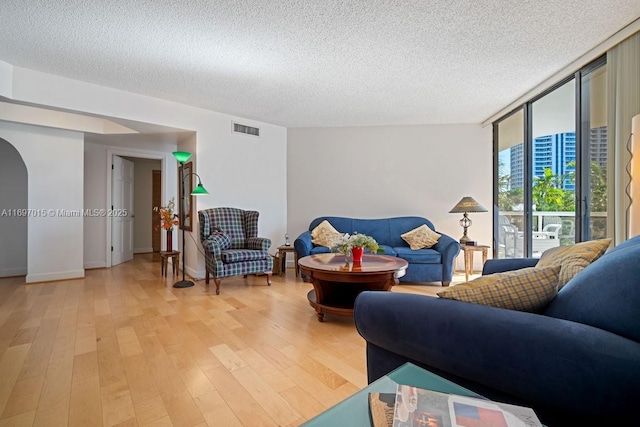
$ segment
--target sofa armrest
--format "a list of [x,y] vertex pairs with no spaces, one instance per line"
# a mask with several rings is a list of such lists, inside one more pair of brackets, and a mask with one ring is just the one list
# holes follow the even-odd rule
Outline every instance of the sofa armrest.
[[452,279],[454,267],[454,261],[460,250],[460,246],[459,242],[447,235],[440,233],[441,236],[438,240],[437,244],[433,246],[433,249],[441,253],[443,273],[442,274],[442,280],[449,283]]
[[310,255],[313,245],[310,231],[305,231],[298,236],[294,242],[294,248],[299,258]]
[[486,261],[483,268],[482,275],[511,271],[529,267],[534,267],[537,263],[539,259],[535,258],[506,258],[504,259],[490,259]]
[[271,245],[271,241],[269,238],[253,237],[246,240],[246,245],[248,249],[268,251]]
[[[640,395],[640,344],[614,334],[586,325],[541,315],[413,294],[386,292],[363,292],[356,298],[354,317],[358,332],[371,344],[407,359],[488,387],[514,397],[530,406],[561,413],[568,413],[597,418],[609,413],[624,418],[631,416]],[[367,360],[369,367],[378,361]]]

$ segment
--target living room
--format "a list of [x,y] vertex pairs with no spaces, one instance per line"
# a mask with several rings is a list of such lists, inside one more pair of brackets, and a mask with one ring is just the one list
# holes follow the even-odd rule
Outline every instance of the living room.
[[[157,75],[151,68],[133,69],[128,73],[139,78],[139,88],[119,86],[116,76],[111,83],[93,80],[80,72],[93,69],[91,65],[80,66],[74,75],[27,65],[28,61],[0,51],[0,95],[3,99],[0,115],[0,138],[16,149],[28,173],[27,202],[28,209],[108,209],[111,172],[107,169],[112,155],[152,158],[162,161],[163,181],[162,204],[178,194],[177,164],[171,153],[177,150],[190,151],[194,168],[211,195],[195,198],[195,211],[220,206],[230,206],[260,211],[260,235],[272,239],[272,251],[284,241],[285,233],[293,238],[307,229],[311,219],[325,214],[369,219],[418,214],[431,220],[439,231],[458,239],[462,232],[459,215],[448,213],[461,197],[471,195],[488,209],[493,205],[493,135],[490,119],[547,81],[550,86],[558,73],[569,73],[575,58],[595,59],[598,44],[624,27],[638,30],[638,11],[630,1],[616,16],[606,37],[592,36],[593,44],[575,47],[571,57],[554,60],[556,67],[518,84],[518,90],[502,94],[500,100],[488,97],[482,112],[466,109],[464,95],[477,102],[476,92],[486,92],[480,87],[457,83],[462,88],[450,95],[450,104],[433,105],[403,118],[409,104],[416,110],[423,108],[420,99],[428,99],[432,91],[447,92],[454,84],[424,76],[424,69],[387,71],[408,74],[415,89],[414,97],[391,101],[390,94],[380,90],[389,80],[362,82],[359,76],[347,74],[348,66],[336,68],[356,91],[336,96],[335,92],[322,96],[323,90],[291,99],[290,105],[274,104],[263,109],[271,114],[263,116],[255,105],[244,110],[236,103],[212,108],[214,96],[192,103],[164,98],[143,82]],[[88,280],[93,283],[104,274],[93,268],[111,268],[109,223],[106,218],[58,217],[28,217],[18,261],[0,266],[8,270],[17,264],[25,283],[34,283],[32,292],[42,292],[47,281]],[[186,273],[199,281],[197,289],[202,290],[205,266],[196,225],[186,238]],[[472,238],[482,244],[492,245],[494,218],[491,210],[473,215]],[[269,81],[276,66],[268,62],[260,67],[235,65],[239,81]],[[350,98],[398,110],[397,117],[372,114],[352,116]],[[33,112],[14,111],[16,105],[76,115],[73,122],[47,122]],[[334,121],[324,121],[305,111],[315,101],[335,109]],[[77,121],[90,116],[126,127],[113,130],[113,124],[97,130]],[[352,325],[340,320],[329,338],[338,340],[341,332],[356,340]],[[232,133],[233,123],[260,128],[260,137]],[[216,75],[193,76],[199,87],[215,85]],[[440,117],[439,109],[460,110],[454,122]],[[257,297],[243,291],[234,296],[252,307]],[[225,311],[230,306],[213,301],[204,304],[211,310]],[[306,112],[289,122],[281,110]],[[286,286],[303,286],[288,270]],[[364,371],[364,353],[349,362]],[[302,295],[301,315],[314,316]],[[349,377],[351,368],[339,368],[333,359],[331,367]],[[393,49],[387,49],[389,63],[397,59]],[[155,266],[143,280],[159,275]],[[474,68],[458,56],[461,68]],[[509,57],[495,67],[510,67]],[[181,235],[176,231],[177,248],[182,248]],[[315,86],[331,88],[330,80]],[[369,98],[368,94],[379,91],[381,97]],[[126,277],[136,273],[124,266]],[[47,12],[63,13],[51,5]],[[266,84],[246,92],[270,88]],[[198,88],[186,92],[186,101]],[[48,34],[44,24],[38,35]],[[7,12],[23,17],[16,9]],[[325,79],[339,79],[334,73]],[[169,67],[166,61],[156,68]],[[3,351],[11,343],[3,341]],[[172,82],[158,79],[167,86]]]

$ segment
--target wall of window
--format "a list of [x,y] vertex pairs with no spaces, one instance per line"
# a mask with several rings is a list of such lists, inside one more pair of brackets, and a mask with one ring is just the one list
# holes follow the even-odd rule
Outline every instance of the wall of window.
[[607,235],[606,221],[607,173],[607,147],[606,64],[604,56],[583,68],[509,114],[494,122],[494,257],[501,258],[529,256],[538,257],[547,249]]

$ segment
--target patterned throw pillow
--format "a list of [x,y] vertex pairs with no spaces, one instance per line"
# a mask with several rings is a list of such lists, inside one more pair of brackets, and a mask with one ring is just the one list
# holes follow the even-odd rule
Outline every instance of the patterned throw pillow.
[[341,237],[343,234],[339,232],[326,220],[324,220],[317,226],[311,231],[312,242],[317,245],[322,246],[331,247],[336,238]]
[[559,290],[577,274],[605,253],[613,239],[596,240],[583,242],[573,245],[561,246],[549,249],[543,252],[536,266],[538,268],[553,266],[557,265],[561,266],[558,285]]
[[416,250],[426,248],[430,248],[436,244],[441,235],[437,233],[432,230],[425,224],[424,224],[408,232],[401,235],[402,239],[406,241],[410,246],[411,250]]
[[543,268],[531,267],[509,272],[490,274],[436,293],[439,297],[514,310],[532,312],[539,312],[557,295],[558,276],[561,268],[559,265]]
[[230,237],[221,230],[217,228],[207,239],[208,242],[211,242],[216,244],[220,250],[225,250],[230,248],[232,241]]

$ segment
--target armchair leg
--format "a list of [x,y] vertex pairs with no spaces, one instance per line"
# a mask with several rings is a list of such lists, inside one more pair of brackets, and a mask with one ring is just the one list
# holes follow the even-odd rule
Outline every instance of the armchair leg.
[[221,279],[214,279],[214,281],[216,285],[216,295],[219,295],[220,293],[220,289]]
[[266,274],[267,278],[267,282],[268,286],[271,286],[271,280],[272,272],[267,272]]
[[450,281],[443,281],[442,284],[443,287],[446,287],[450,285]]

